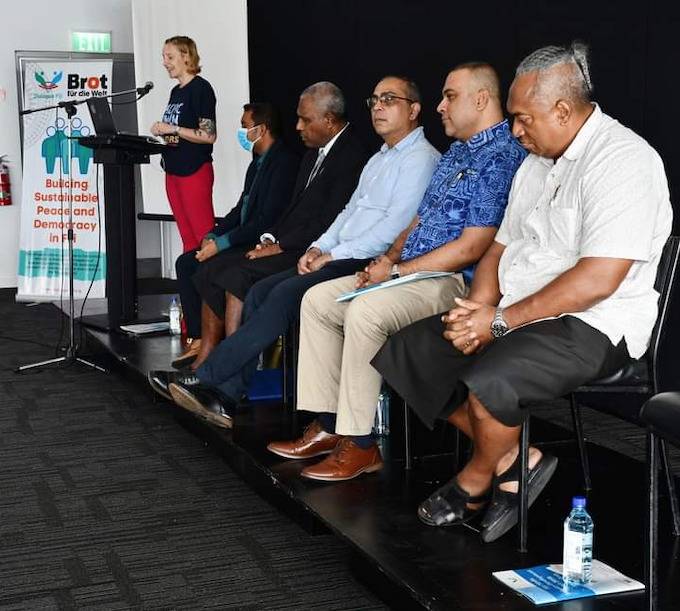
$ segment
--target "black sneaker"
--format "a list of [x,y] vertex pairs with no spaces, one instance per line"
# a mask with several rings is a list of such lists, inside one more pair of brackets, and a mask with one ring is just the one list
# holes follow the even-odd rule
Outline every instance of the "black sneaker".
[[236,407],[235,403],[217,388],[199,384],[187,384],[179,383],[170,383],[169,390],[173,400],[181,407],[196,414],[215,425],[224,428],[232,428]]

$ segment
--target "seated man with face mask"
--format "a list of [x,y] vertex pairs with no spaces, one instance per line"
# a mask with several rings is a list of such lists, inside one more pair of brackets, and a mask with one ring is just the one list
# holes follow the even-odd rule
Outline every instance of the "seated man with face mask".
[[[193,372],[168,376],[161,372],[154,372],[154,380],[159,384],[167,380],[169,390],[176,403],[220,426],[231,427],[235,406],[245,393],[254,374],[259,352],[268,346],[298,318],[300,303],[306,290],[321,282],[359,271],[392,243],[414,215],[440,157],[439,153],[427,140],[419,124],[420,98],[417,86],[406,77],[386,75],[377,85],[367,101],[375,131],[385,143],[364,167],[357,188],[347,200],[344,208],[325,232],[307,243],[308,249],[298,257],[297,265],[261,279],[250,288],[244,301],[242,325],[214,348],[202,364]],[[301,118],[306,115],[302,99],[298,113]],[[251,279],[250,270],[245,269],[244,278]],[[268,258],[275,259],[284,255],[278,254]]]
[[191,364],[200,350],[201,336],[201,298],[192,279],[202,262],[250,245],[258,240],[259,236],[279,219],[291,198],[299,166],[299,159],[280,137],[280,120],[278,111],[272,104],[265,102],[255,102],[244,105],[238,137],[240,145],[250,153],[254,153],[254,157],[247,170],[242,194],[233,209],[204,238],[198,251],[191,250],[180,255],[175,263],[180,295],[188,336],[186,352],[172,362],[172,366],[178,368]]

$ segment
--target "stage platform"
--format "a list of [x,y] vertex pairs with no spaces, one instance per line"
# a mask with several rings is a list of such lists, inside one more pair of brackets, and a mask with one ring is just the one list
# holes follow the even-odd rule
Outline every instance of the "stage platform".
[[[561,562],[562,523],[569,510],[571,496],[582,493],[580,466],[571,432],[538,417],[532,419],[532,440],[561,459],[555,476],[530,511],[529,553],[518,553],[516,528],[494,544],[482,544],[476,524],[448,529],[429,528],[418,521],[415,513],[417,505],[455,472],[452,428],[443,426],[432,434],[412,419],[414,468],[406,470],[403,438],[404,414],[399,402],[392,401],[392,434],[379,440],[386,464],[380,472],[337,484],[325,484],[298,477],[307,461],[287,461],[268,452],[265,445],[271,440],[293,438],[310,419],[304,413],[297,414],[280,402],[258,402],[239,408],[233,430],[225,432],[174,406],[176,422],[206,441],[256,491],[313,534],[332,532],[354,550],[369,568],[377,592],[386,592],[385,600],[398,609],[458,610],[465,611],[493,609],[515,610],[535,608],[533,604],[510,591],[492,577],[494,571]],[[594,490],[589,496],[588,507],[595,520],[595,557],[635,579],[643,580],[646,501],[645,470],[642,463],[602,447],[589,444]],[[166,369],[171,358],[180,353],[179,338],[166,335],[137,337],[86,329],[89,344],[100,361],[145,386],[149,369]],[[662,487],[660,519],[660,580],[661,610],[680,609],[680,543],[671,533],[667,494]],[[644,594],[636,593],[584,599],[554,604],[549,608],[570,611],[638,611],[644,609]],[[167,306],[166,296],[147,300],[147,316],[160,304]]]

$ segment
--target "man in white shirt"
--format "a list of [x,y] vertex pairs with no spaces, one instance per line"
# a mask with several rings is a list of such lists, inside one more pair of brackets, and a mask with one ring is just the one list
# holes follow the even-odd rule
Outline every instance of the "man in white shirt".
[[[506,214],[494,242],[478,265],[468,299],[456,299],[457,306],[442,317],[434,317],[415,323],[390,339],[371,362],[429,426],[444,418],[473,439],[473,457],[457,475],[419,506],[418,515],[428,526],[452,525],[468,521],[484,509],[493,489],[493,500],[482,522],[482,539],[489,543],[508,531],[517,521],[517,458],[520,427],[533,404],[562,396],[588,381],[611,374],[645,352],[657,314],[657,295],[653,287],[658,263],[673,222],[666,177],[660,157],[643,139],[605,114],[589,99],[592,87],[585,45],[573,44],[568,48],[550,46],[531,53],[519,66],[509,94],[508,109],[514,119],[513,132],[530,154],[515,176]],[[555,471],[556,459],[533,448],[530,455],[529,497],[534,500]]]

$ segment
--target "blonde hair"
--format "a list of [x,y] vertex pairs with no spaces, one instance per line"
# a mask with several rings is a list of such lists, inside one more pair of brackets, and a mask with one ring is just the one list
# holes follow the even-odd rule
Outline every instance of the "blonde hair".
[[191,74],[198,74],[201,72],[200,59],[194,40],[186,36],[174,36],[165,40],[165,44],[170,44],[176,46],[187,62],[187,71]]

